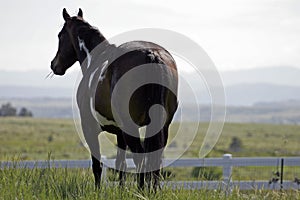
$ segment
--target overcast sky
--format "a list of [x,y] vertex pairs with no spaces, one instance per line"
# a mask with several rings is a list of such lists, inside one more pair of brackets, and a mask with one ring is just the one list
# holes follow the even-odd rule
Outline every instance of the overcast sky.
[[186,35],[198,43],[209,54],[219,70],[244,69],[256,67],[281,66],[289,66],[300,67],[300,1],[294,0],[209,0],[202,1],[174,0],[153,0],[149,1],[135,0],[106,1],[96,0],[78,1],[55,0],[47,1],[29,0],[23,1],[9,0],[1,0],[0,13],[0,22],[1,26],[0,37],[0,53],[1,59],[0,70],[27,70],[31,69],[44,70],[49,68],[50,62],[56,53],[58,42],[57,35],[63,25],[62,8],[66,7],[70,14],[76,14],[80,6],[83,10],[84,18],[91,24],[97,27],[108,38],[123,32],[139,28],[151,27],[169,29]]

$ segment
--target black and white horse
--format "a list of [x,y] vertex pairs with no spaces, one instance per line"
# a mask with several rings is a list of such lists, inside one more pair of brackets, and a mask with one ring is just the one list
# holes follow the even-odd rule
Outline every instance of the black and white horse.
[[[63,17],[65,21],[64,25],[58,36],[59,38],[59,45],[57,53],[51,63],[51,68],[54,74],[59,75],[64,75],[67,69],[73,65],[76,61],[80,61],[83,77],[78,88],[76,97],[80,115],[83,134],[91,152],[93,173],[94,173],[96,186],[100,186],[102,166],[98,135],[101,131],[106,131],[116,135],[118,149],[116,163],[116,168],[120,170],[120,183],[123,183],[124,176],[123,172],[126,168],[125,155],[125,151],[128,146],[134,155],[133,159],[138,171],[138,184],[141,189],[144,185],[144,176],[145,172],[152,172],[146,174],[147,181],[152,180],[155,187],[158,184],[159,174],[163,150],[166,145],[168,137],[168,129],[178,105],[177,98],[178,77],[176,65],[174,60],[169,52],[160,46],[150,42],[140,41],[131,41],[118,46],[109,43],[102,34],[83,19],[82,9],[80,9],[77,16],[71,17],[64,8],[63,11]],[[140,80],[149,78],[150,76],[166,82],[174,89],[170,90],[168,87],[156,82],[145,84],[135,89],[133,89],[135,80]],[[118,82],[128,73],[137,68],[139,66],[146,66],[144,70],[134,75],[128,75],[125,87],[121,85],[116,93],[117,100],[113,100],[114,90],[117,86]],[[148,127],[151,122],[156,120],[157,121],[163,120],[163,124],[154,134],[150,132],[156,128]],[[157,104],[163,106],[164,111],[154,112],[152,116],[150,111],[152,106]],[[135,90],[126,102],[121,93],[131,89]],[[145,140],[141,140],[138,127],[146,126]],[[129,118],[134,122],[136,126],[127,127],[128,116],[123,113],[124,108],[129,114]]]

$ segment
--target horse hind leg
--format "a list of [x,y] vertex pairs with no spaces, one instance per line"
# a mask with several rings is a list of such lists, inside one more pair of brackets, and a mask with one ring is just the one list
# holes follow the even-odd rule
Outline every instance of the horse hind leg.
[[138,129],[137,129],[133,136],[126,133],[123,133],[124,138],[126,143],[133,154],[133,159],[136,166],[137,172],[138,187],[139,189],[143,189],[144,187],[144,149],[141,142]]
[[[166,145],[168,137],[168,126],[164,126],[161,131],[154,135],[150,133],[153,136],[145,138],[144,145],[146,156],[145,161],[146,159],[145,167],[146,165],[146,170],[147,174],[146,175],[146,180],[149,188],[149,190],[152,186],[155,192],[158,186],[159,188],[159,181],[161,177],[160,174],[160,167],[161,169],[163,151]],[[147,135],[147,128],[146,130],[146,137]]]

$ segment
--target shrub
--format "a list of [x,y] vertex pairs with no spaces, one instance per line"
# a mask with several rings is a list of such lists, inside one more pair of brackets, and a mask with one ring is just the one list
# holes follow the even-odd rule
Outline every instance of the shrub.
[[0,116],[8,117],[9,116],[16,116],[16,108],[15,108],[9,103],[5,103],[7,104],[3,104],[0,109]]
[[241,139],[237,137],[233,137],[231,143],[229,147],[229,151],[234,152],[240,152],[242,149],[242,141]]
[[32,112],[27,109],[23,107],[23,109],[22,107],[18,115],[18,116],[23,117],[32,117],[33,116]]
[[195,178],[209,180],[220,180],[222,176],[222,172],[218,169],[214,167],[194,167],[191,173],[191,176]]

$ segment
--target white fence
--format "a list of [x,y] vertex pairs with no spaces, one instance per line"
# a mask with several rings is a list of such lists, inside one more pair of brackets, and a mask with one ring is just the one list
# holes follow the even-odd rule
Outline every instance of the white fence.
[[[232,158],[232,154],[224,154],[222,158],[185,159],[180,159],[176,160],[168,159],[163,159],[163,167],[222,167],[223,171],[223,176],[221,181],[166,181],[161,183],[162,186],[166,186],[174,188],[199,189],[222,189],[230,191],[233,187],[237,187],[241,190],[258,189],[300,189],[299,184],[292,180],[288,181],[280,180],[276,182],[269,183],[269,180],[241,181],[235,181],[231,179],[233,167],[260,166],[271,166],[276,167],[279,163],[284,162],[284,166],[296,166],[300,167],[300,157],[285,157],[281,158],[267,157],[252,158],[248,157]],[[7,168],[45,168],[49,167],[60,168],[91,168],[91,160],[55,160],[53,161],[30,161],[12,162],[8,161],[0,163],[0,169]],[[102,160],[104,167],[102,177],[106,178],[106,168],[113,168],[115,164],[115,159],[107,159],[103,156]],[[135,167],[132,159],[126,159],[128,168],[134,169]]]

